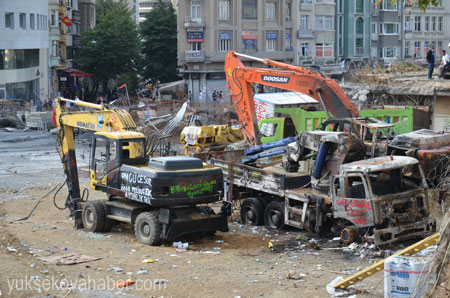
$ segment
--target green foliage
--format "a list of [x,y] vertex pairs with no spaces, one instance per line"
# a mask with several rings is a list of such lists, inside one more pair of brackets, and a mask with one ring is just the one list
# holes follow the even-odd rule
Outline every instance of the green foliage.
[[95,93],[98,87],[98,84],[106,81],[111,78],[115,79],[118,75],[135,71],[138,62],[140,45],[137,28],[135,23],[132,19],[131,14],[127,8],[125,9],[119,4],[114,5],[99,19],[96,28],[84,33],[82,38],[80,51],[76,61],[81,69],[94,75]]
[[[443,0],[390,0],[392,4],[393,3],[403,3],[405,2],[413,6],[414,7],[419,8],[423,11],[426,11],[427,7],[432,6],[437,6]],[[381,1],[382,0],[378,1],[381,2]]]
[[162,82],[167,82],[179,79],[176,74],[177,70],[177,24],[175,11],[171,3],[160,2],[150,11],[146,15],[146,20],[141,25],[141,34],[143,38],[143,63],[142,67],[143,71],[143,75],[145,79],[152,79],[154,82],[157,78]]
[[105,16],[107,12],[115,8],[121,9],[121,10],[130,12],[129,11],[128,5],[126,0],[119,0],[116,2],[113,0],[97,0],[96,5],[96,24],[98,24],[101,17]]

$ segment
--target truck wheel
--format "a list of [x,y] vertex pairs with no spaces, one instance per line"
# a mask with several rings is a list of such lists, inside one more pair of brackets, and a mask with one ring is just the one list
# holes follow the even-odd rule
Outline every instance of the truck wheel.
[[351,227],[345,227],[341,232],[340,237],[341,235],[341,240],[344,244],[349,245],[352,243],[357,241],[358,232],[357,231],[355,228],[350,226]]
[[280,230],[284,228],[284,209],[280,202],[276,201],[271,201],[266,207],[264,215],[265,226],[269,229],[273,229]]
[[258,199],[254,198],[249,198],[245,199],[241,206],[240,210],[241,222],[244,224],[255,225],[259,225],[263,224],[264,218],[264,208],[260,201]]
[[158,245],[161,239],[161,235],[162,227],[159,221],[159,211],[152,211],[150,212],[143,212],[138,215],[135,222],[135,234],[138,241],[143,244],[152,245]]
[[88,231],[93,232],[98,232],[103,231],[105,224],[106,215],[104,205],[102,201],[98,200],[88,201],[84,204],[82,212],[82,220],[84,228]]

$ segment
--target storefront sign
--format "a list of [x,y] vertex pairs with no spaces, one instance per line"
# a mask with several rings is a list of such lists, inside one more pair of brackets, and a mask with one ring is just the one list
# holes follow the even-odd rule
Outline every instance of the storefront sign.
[[204,40],[204,32],[192,31],[188,31],[187,34],[187,41],[190,42],[203,42]]
[[231,33],[219,33],[219,37],[218,35],[219,40],[230,40],[231,38]]
[[272,32],[270,33],[266,33],[266,39],[277,39],[277,33]]

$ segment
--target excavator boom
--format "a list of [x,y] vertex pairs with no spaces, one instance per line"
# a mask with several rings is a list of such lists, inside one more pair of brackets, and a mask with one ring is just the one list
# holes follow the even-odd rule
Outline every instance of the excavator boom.
[[[347,118],[360,116],[358,110],[343,91],[337,82],[326,76],[318,73],[312,70],[283,63],[267,59],[258,58],[230,51],[225,58],[225,70],[228,88],[240,120],[244,124],[243,131],[244,138],[252,145],[258,145],[260,142],[258,126],[254,105],[252,85],[255,83],[298,92],[305,94],[319,101],[329,116],[332,115],[337,118]],[[240,58],[256,61],[273,68],[264,68],[246,67],[242,62]]]

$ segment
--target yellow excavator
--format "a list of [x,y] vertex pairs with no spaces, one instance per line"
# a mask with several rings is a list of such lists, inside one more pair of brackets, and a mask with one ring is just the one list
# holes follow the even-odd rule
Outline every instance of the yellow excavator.
[[[54,110],[54,118],[57,128],[57,145],[62,162],[68,190],[68,194],[65,204],[75,221],[75,228],[83,228],[91,232],[109,231],[116,222],[133,223],[137,240],[143,244],[156,245],[165,240],[169,240],[184,234],[195,233],[213,234],[217,231],[228,232],[227,218],[231,213],[231,205],[227,202],[223,202],[220,212],[216,215],[213,209],[205,205],[222,200],[223,186],[223,175],[221,170],[198,159],[189,157],[149,157],[145,136],[139,132],[133,120],[126,110],[80,101],[58,98]],[[89,164],[90,184],[93,189],[107,193],[107,200],[88,200],[81,195],[75,149],[75,136],[74,132],[75,128],[84,130],[93,131]],[[70,111],[66,106],[67,102],[79,107],[84,107],[85,111]]]

